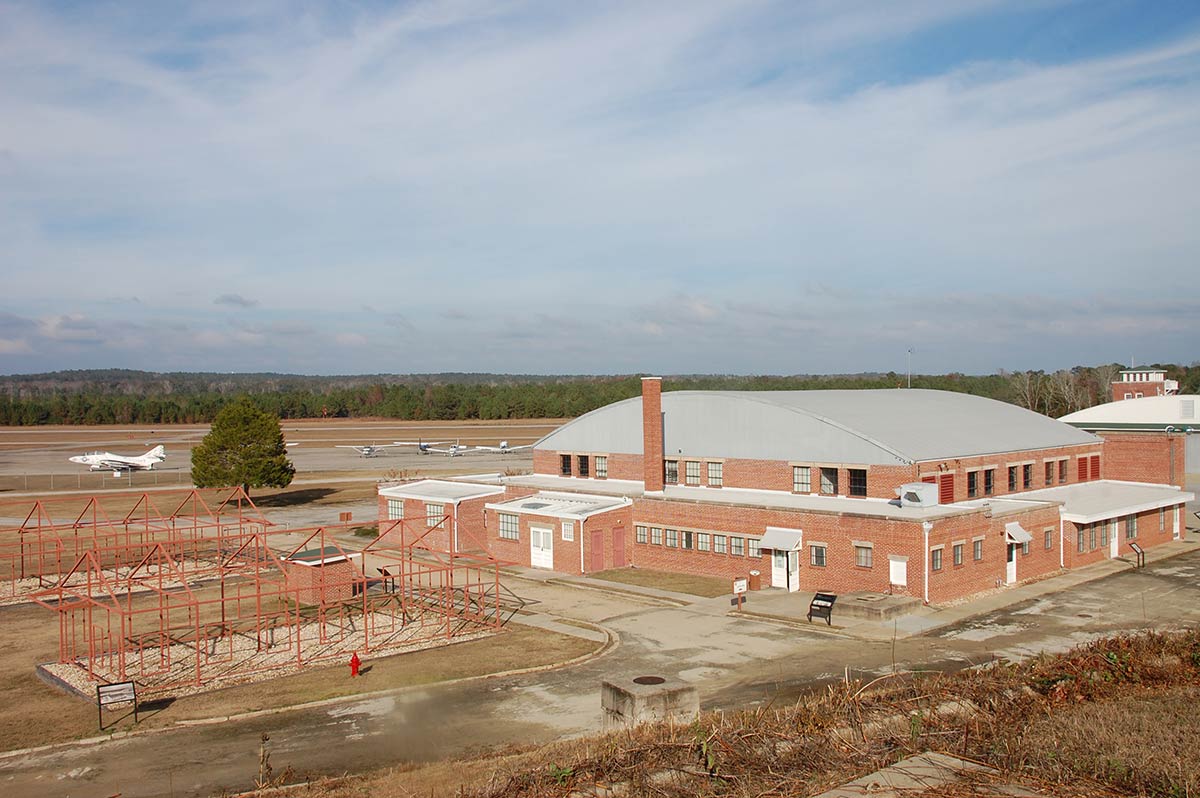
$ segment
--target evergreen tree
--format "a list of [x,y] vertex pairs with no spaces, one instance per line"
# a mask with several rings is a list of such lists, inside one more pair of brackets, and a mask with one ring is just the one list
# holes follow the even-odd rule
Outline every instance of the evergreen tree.
[[225,407],[216,415],[210,431],[192,453],[192,480],[197,487],[230,487],[239,485],[248,493],[251,487],[285,487],[291,483],[296,470],[288,458],[278,417],[259,409],[245,396]]

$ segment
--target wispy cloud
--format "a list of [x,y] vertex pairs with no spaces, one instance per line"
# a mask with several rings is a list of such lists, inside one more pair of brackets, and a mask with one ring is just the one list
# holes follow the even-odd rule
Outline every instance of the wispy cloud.
[[[1102,10],[1052,2],[1018,10],[1001,3],[746,3],[712,0],[677,5],[437,2],[347,7],[312,4],[301,14],[273,3],[164,9],[152,4],[57,13],[36,3],[0,2],[0,267],[7,277],[0,309],[37,322],[12,332],[0,325],[1,370],[96,364],[177,368],[328,370],[702,371],[860,370],[884,367],[911,344],[939,359],[929,369],[991,370],[1019,356],[1046,367],[1127,357],[1126,335],[1153,359],[1192,358],[1159,306],[1192,270],[1200,239],[1200,26],[1188,11],[1141,40],[1120,36],[1080,54],[1019,41],[996,46],[1006,15],[1054,14],[1056,27],[1091,24]],[[929,46],[950,30],[961,48]],[[1122,307],[1114,314],[1089,314],[1098,301]],[[118,307],[101,297],[139,297]]]
[[213,301],[214,304],[245,308],[251,308],[256,307],[259,303],[255,300],[249,299],[234,293],[228,293],[217,296]]

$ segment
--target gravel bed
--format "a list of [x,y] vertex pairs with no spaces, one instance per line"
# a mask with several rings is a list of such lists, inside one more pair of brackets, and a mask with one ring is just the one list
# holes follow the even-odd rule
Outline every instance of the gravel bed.
[[[264,681],[291,674],[315,664],[331,664],[349,658],[350,651],[363,651],[362,619],[359,615],[352,628],[340,629],[327,620],[324,643],[319,623],[312,622],[301,625],[301,646],[304,662],[297,662],[294,627],[276,628],[275,638],[283,640],[260,651],[256,638],[242,634],[215,640],[216,652],[201,653],[202,685],[179,683],[195,678],[196,648],[186,643],[144,649],[140,658],[136,651],[126,655],[126,675],[138,684],[139,694],[157,699],[187,696],[235,685]],[[436,613],[424,613],[425,617],[398,628],[391,634],[377,632],[372,634],[371,656],[400,654],[496,635],[496,630],[472,625],[465,627],[463,632],[447,639],[444,633],[434,634],[439,627]],[[86,696],[94,696],[96,685],[118,681],[115,658],[109,671],[100,671],[102,679],[92,679],[81,662],[47,664],[42,668]],[[394,616],[385,612],[375,612],[371,617],[379,628],[387,628]],[[169,658],[170,665],[157,672],[151,671],[152,663]]]

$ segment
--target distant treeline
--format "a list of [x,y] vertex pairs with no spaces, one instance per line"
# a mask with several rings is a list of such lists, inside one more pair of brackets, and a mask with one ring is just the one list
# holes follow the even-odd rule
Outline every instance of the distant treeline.
[[[451,420],[573,417],[641,392],[637,376],[561,376],[462,374],[319,376],[272,374],[161,373],[121,370],[94,370],[0,377],[0,425],[205,423],[236,396],[249,395],[258,406],[285,419],[367,417],[414,420]],[[912,376],[912,387],[964,392],[1019,404],[1055,417],[1106,400],[1121,365],[1108,364],[1049,373],[1030,371],[977,376],[958,374]],[[686,375],[664,378],[664,390],[780,390],[897,388],[907,383],[905,374],[889,374],[766,376]],[[1183,393],[1200,393],[1200,363],[1186,367],[1164,364],[1170,378],[1179,380]]]

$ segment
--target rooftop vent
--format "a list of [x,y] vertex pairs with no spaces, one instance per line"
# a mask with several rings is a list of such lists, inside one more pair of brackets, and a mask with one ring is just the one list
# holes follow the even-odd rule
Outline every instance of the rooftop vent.
[[915,482],[917,483],[906,483],[895,489],[901,507],[932,507],[938,505],[938,486],[933,483]]

